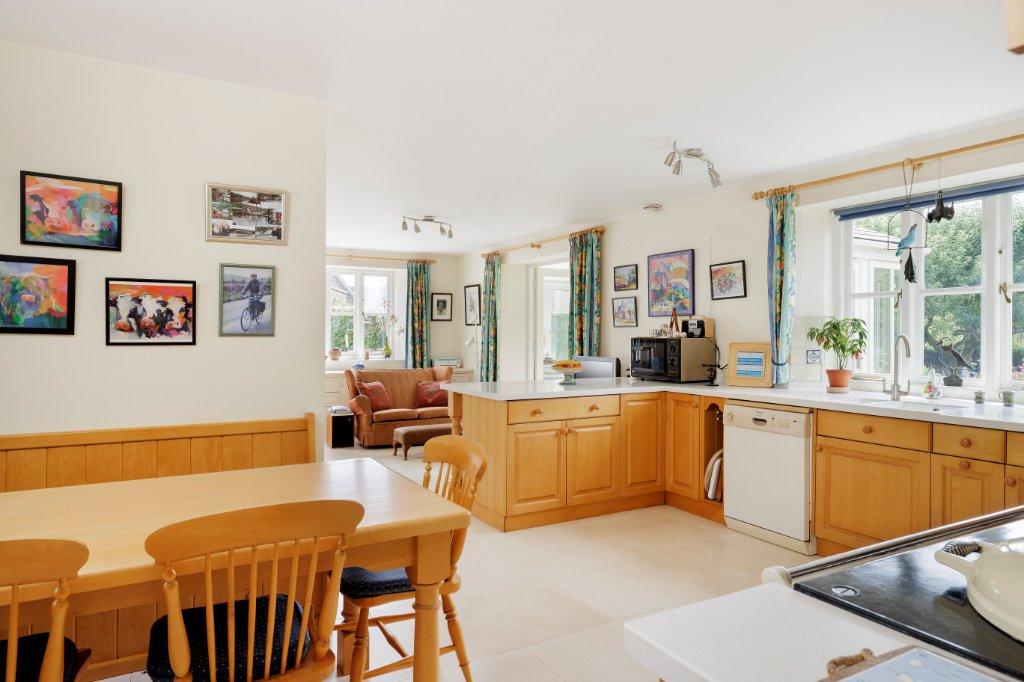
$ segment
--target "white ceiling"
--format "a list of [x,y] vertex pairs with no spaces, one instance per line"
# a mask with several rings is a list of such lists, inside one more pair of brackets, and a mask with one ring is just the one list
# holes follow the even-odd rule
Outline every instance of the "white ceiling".
[[[1005,51],[1003,0],[800,0],[715,2],[707,0],[519,0],[513,3],[482,0],[164,0],[0,0],[0,38],[137,64],[325,98],[330,104],[328,163],[328,245],[341,247],[446,252],[475,250],[535,232],[592,223],[636,210],[649,201],[666,203],[709,189],[705,172],[692,164],[675,178],[661,164],[672,139],[705,149],[728,184],[1024,110],[1024,60]],[[416,236],[399,231],[401,213],[437,214],[455,223],[456,239],[442,239],[433,229]]]

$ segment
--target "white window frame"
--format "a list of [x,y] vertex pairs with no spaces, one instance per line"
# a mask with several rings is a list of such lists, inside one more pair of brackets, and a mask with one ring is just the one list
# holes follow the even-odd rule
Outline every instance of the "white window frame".
[[[341,352],[343,357],[364,357],[365,323],[363,305],[364,280],[366,276],[387,277],[387,300],[390,301],[392,313],[395,309],[395,273],[389,269],[347,267],[327,265],[325,276],[326,305],[325,324],[325,349],[329,351],[331,347],[331,284],[330,279],[332,274],[349,274],[355,277],[353,336],[353,350]],[[390,329],[387,333],[388,344],[393,348],[395,347],[394,329]],[[383,351],[378,349],[370,349],[371,357],[383,357]]]

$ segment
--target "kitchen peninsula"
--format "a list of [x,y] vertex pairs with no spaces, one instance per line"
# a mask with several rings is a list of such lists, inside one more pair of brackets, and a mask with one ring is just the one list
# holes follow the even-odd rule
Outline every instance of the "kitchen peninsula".
[[1024,408],[950,400],[905,399],[894,403],[881,393],[830,394],[819,384],[793,384],[787,389],[775,389],[659,383],[625,379],[579,379],[576,385],[564,386],[553,380],[448,384],[453,429],[483,442],[492,460],[473,513],[491,526],[507,531],[665,503],[722,523],[722,501],[708,499],[703,483],[706,463],[722,446],[722,417],[726,400],[811,409],[815,416],[814,529],[820,554],[830,554],[1024,503]]

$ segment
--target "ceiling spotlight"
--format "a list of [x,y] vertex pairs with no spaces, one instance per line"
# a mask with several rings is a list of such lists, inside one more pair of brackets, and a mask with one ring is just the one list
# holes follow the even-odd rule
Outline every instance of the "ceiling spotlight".
[[713,163],[700,148],[690,148],[678,149],[677,142],[673,142],[672,149],[664,161],[664,165],[670,167],[673,175],[680,175],[682,170],[682,158],[693,159],[704,163],[707,169],[708,177],[713,188],[717,188],[721,186],[722,180]]
[[419,216],[402,216],[402,231],[408,231],[408,221],[413,221],[413,233],[420,234],[422,230],[420,223],[431,224],[437,224],[440,235],[452,239],[454,235],[451,224],[432,215],[431,214]]
[[446,229],[444,225],[442,223],[440,226],[440,233],[442,237],[446,235]]
[[648,203],[643,207],[643,211],[644,210],[652,212],[657,212],[663,210],[663,205],[659,203]]
[[676,153],[673,149],[666,157],[664,163],[665,166],[670,167],[672,166],[676,157]]
[[404,217],[403,218],[401,225],[401,229],[404,231],[408,231],[408,225]]
[[672,171],[673,175],[680,175],[682,167],[682,162],[681,158],[675,162],[675,163],[672,167]]
[[453,237],[453,231],[451,227],[449,227],[447,231],[447,237],[450,239],[454,238]]
[[418,223],[414,221],[414,232],[418,235],[421,231],[421,229]]

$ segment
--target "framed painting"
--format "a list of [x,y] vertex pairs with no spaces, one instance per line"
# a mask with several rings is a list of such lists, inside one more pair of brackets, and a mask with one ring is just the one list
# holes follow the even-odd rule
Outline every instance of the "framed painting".
[[638,264],[618,266],[613,268],[613,279],[614,291],[626,291],[638,289]]
[[740,260],[710,265],[710,269],[711,300],[718,300],[740,298],[746,297],[745,260]]
[[464,286],[465,322],[466,326],[477,326],[481,324],[481,286],[477,284]]
[[123,223],[123,188],[120,182],[99,180],[26,171],[21,171],[21,240],[22,244],[121,251]]
[[106,319],[106,345],[119,345],[196,345],[196,282],[188,280],[174,280],[107,277],[105,281]]
[[613,316],[613,327],[638,327],[637,314],[637,300],[636,296],[612,298]]
[[288,194],[285,190],[213,183],[206,183],[206,241],[214,241],[259,244],[286,245],[288,226],[287,222]]
[[731,343],[729,350],[729,361],[727,377],[727,384],[735,386],[764,387],[772,387],[772,356],[770,343]]
[[694,314],[694,250],[690,249],[657,254],[648,256],[648,315],[652,317],[670,317],[674,309],[679,316],[689,316]]
[[276,270],[275,266],[257,265],[221,264],[219,280],[219,336],[274,336],[276,317]]
[[75,318],[75,289],[76,261],[0,254],[0,333],[17,333],[73,335]]
[[453,318],[452,313],[453,294],[449,293],[431,293],[431,321],[452,321]]

